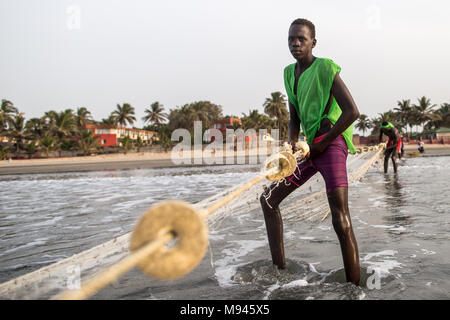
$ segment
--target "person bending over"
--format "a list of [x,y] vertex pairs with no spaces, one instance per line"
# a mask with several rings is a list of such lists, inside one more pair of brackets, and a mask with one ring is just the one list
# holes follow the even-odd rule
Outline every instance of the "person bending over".
[[401,143],[400,136],[398,130],[394,127],[392,123],[388,122],[382,122],[380,130],[379,142],[381,143],[383,133],[389,137],[386,147],[384,161],[384,173],[387,173],[388,169],[389,158],[391,158],[393,164],[394,172],[397,173],[397,160],[401,147]]
[[356,150],[352,142],[353,130],[353,123],[359,116],[359,111],[348,89],[339,75],[341,68],[330,59],[313,56],[312,50],[317,43],[314,24],[306,19],[296,19],[290,26],[288,36],[289,49],[296,62],[287,66],[284,70],[284,81],[288,99],[290,116],[289,129],[289,139],[294,152],[301,126],[311,150],[304,161],[299,163],[294,174],[280,181],[272,183],[263,193],[260,198],[267,231],[270,250],[273,262],[279,269],[286,268],[283,239],[283,224],[279,204],[290,194],[319,171],[325,181],[327,196],[332,216],[332,223],[340,243],[346,277],[347,281],[358,285],[360,280],[360,269],[358,247],[352,227],[348,205],[348,187],[346,163],[348,152],[354,154]]

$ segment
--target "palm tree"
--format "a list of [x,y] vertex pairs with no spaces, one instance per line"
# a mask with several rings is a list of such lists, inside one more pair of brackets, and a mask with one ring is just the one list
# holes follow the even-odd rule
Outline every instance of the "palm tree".
[[48,130],[55,125],[56,119],[56,118],[58,115],[58,113],[56,111],[52,110],[45,112],[43,117],[42,118],[44,121]]
[[35,141],[30,141],[32,142],[27,143],[25,147],[25,150],[28,155],[28,156],[30,160],[35,153],[36,153],[38,149]]
[[166,135],[162,135],[160,138],[160,139],[159,143],[166,153],[173,145],[175,143]]
[[194,125],[194,121],[201,121],[203,130],[210,128],[216,120],[223,118],[222,113],[222,107],[218,105],[212,103],[208,101],[200,101],[182,106],[170,111],[168,117],[170,130],[172,131],[179,128],[183,128],[188,130],[192,132]]
[[25,138],[25,132],[24,134],[25,125],[24,127],[25,121],[25,117],[24,119],[23,113],[18,113],[13,119],[10,123],[10,127],[9,134],[8,134],[14,142],[16,152],[19,152],[23,147],[23,141]]
[[77,121],[77,126],[80,127],[85,127],[86,124],[92,121],[92,119],[91,112],[86,109],[88,108],[82,107],[77,109],[76,119]]
[[62,139],[59,145],[59,155],[61,158],[62,152],[63,151],[70,151],[76,149],[78,145],[79,144],[75,141],[74,140]]
[[410,99],[406,100],[397,101],[397,103],[398,107],[394,108],[394,111],[396,111],[398,115],[398,119],[402,128],[404,127],[407,128],[412,110]]
[[107,118],[106,119],[102,119],[101,124],[109,126],[117,126],[117,119],[113,114],[109,114],[111,115]]
[[238,130],[236,129],[241,128],[241,123],[237,121],[233,121],[232,124],[232,129],[234,130]]
[[439,126],[450,127],[450,104],[448,103],[442,103],[440,107],[435,113],[439,115],[441,118],[442,119],[439,125]]
[[158,133],[159,138],[158,142],[165,152],[167,152],[168,149],[172,147],[174,143],[171,139],[171,130],[168,124],[164,124],[159,128],[160,130]]
[[169,124],[170,131],[172,131],[179,128],[183,128],[188,130],[191,131],[193,127],[193,122],[195,121],[195,117],[191,110],[190,106],[186,104],[184,106],[171,110],[168,116]]
[[131,125],[136,121],[135,114],[135,109],[128,103],[124,103],[121,107],[118,103],[116,110],[112,112],[112,114],[115,118],[118,124],[119,124],[126,127],[127,123]]
[[370,125],[372,129],[371,133],[372,137],[374,135],[379,135],[381,124],[384,120],[382,120],[382,117],[377,117],[370,119]]
[[263,105],[265,113],[271,118],[276,118],[277,122],[277,126],[280,131],[280,138],[284,137],[287,132],[288,126],[288,120],[289,114],[286,105],[286,98],[282,93],[277,91],[272,93],[270,98],[266,98],[266,100]]
[[422,125],[428,121],[437,119],[433,113],[432,109],[436,106],[435,104],[431,105],[431,100],[424,96],[418,99],[418,104],[414,106],[418,114],[418,116],[417,120],[419,123],[419,125]]
[[249,114],[247,116],[244,112],[242,119],[241,117],[242,122],[242,126],[244,130],[253,129],[257,130],[261,129],[265,129],[272,128],[273,124],[273,121],[267,116],[263,114],[260,114],[257,109],[253,109],[255,110],[249,110]]
[[382,122],[386,121],[387,122],[395,122],[395,115],[393,111],[391,110],[386,111],[388,112],[378,113],[378,114]]
[[28,137],[30,137],[33,139],[37,139],[43,136],[44,135],[45,125],[45,121],[41,118],[31,118],[26,122],[25,127],[25,131]]
[[190,108],[193,115],[194,119],[198,121],[202,121],[202,123],[204,130],[211,127],[216,120],[223,118],[222,111],[222,107],[218,105],[212,103],[208,101],[200,101],[189,104]]
[[15,107],[11,101],[4,99],[2,99],[0,110],[0,134],[1,136],[2,132],[6,131],[7,127],[14,119],[14,115],[18,113],[18,109]]
[[119,142],[120,142],[124,152],[124,154],[128,154],[127,153],[131,146],[132,142],[131,143],[131,138],[128,136],[124,136],[121,138],[119,138]]
[[51,136],[45,136],[39,140],[39,144],[46,154],[47,158],[49,157],[49,153],[57,149],[57,142],[55,137]]
[[411,136],[413,131],[412,131],[414,126],[418,126],[420,124],[421,118],[421,117],[417,108],[413,107],[412,107],[410,112],[408,114],[408,124],[410,128],[410,134]]
[[78,130],[77,124],[77,120],[71,109],[65,109],[67,110],[54,114],[54,121],[52,126],[50,129],[53,134],[58,137],[60,142],[65,138],[74,135]]
[[162,111],[164,111],[163,105],[162,105],[157,101],[150,105],[150,109],[145,109],[144,111],[146,115],[141,119],[145,122],[143,123],[149,122],[150,124],[154,124],[157,128],[162,124],[160,123],[166,122],[168,115]]
[[98,136],[94,136],[93,132],[89,130],[83,130],[79,133],[78,148],[82,151],[85,156],[89,154],[93,149],[97,149],[100,145]]
[[146,145],[145,143],[139,135],[136,140],[133,141],[134,146],[136,147],[136,151],[139,152],[140,152],[140,149]]
[[0,160],[5,160],[9,158],[10,156],[9,146],[3,146],[5,147],[0,146]]
[[363,132],[363,135],[365,135],[365,131],[371,128],[372,128],[372,124],[367,115],[363,114],[361,114],[358,120],[358,122],[355,126],[355,127]]
[[450,125],[450,104],[448,103],[442,103],[439,109],[433,111],[434,116],[433,117],[434,119],[429,121],[427,125],[427,129],[431,129],[432,128],[437,129],[441,127],[449,127]]

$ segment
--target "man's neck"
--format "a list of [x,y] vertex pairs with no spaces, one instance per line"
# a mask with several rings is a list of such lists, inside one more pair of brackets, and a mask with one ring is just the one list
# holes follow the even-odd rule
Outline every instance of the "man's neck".
[[306,57],[302,59],[298,59],[297,62],[297,63],[299,70],[304,70],[306,69],[314,62],[315,58],[312,54],[312,53]]

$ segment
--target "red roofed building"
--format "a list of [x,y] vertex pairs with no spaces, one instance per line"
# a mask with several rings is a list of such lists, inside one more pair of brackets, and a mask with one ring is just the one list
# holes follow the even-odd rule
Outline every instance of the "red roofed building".
[[157,136],[157,132],[139,129],[104,125],[86,124],[85,129],[89,131],[93,131],[94,135],[99,137],[99,141],[101,146],[115,146],[119,145],[119,139],[125,136],[129,136],[131,140],[136,140],[139,136],[144,143],[150,143],[154,140],[158,140]]
[[225,136],[226,132],[226,129],[233,129],[233,123],[236,122],[240,127],[242,124],[241,119],[237,118],[226,118],[224,119],[218,120],[214,122],[213,127],[214,128],[220,130],[223,135]]
[[[236,122],[238,128],[242,126],[242,122],[240,118],[231,117],[229,118],[225,118],[214,122],[213,127],[214,129],[218,129],[222,134],[225,139],[226,136],[226,129],[234,129],[232,125]],[[257,132],[256,135],[254,134],[249,135],[245,136],[245,141],[248,142],[252,141],[257,139]],[[212,140],[213,142],[214,140],[214,136]]]

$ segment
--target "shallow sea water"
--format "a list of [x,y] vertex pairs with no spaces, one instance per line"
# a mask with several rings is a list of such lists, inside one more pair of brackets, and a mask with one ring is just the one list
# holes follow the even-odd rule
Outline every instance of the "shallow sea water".
[[[329,218],[322,222],[285,221],[284,225],[287,266],[286,270],[278,270],[272,266],[263,217],[260,208],[228,216],[209,233],[210,246],[200,265],[185,277],[172,281],[160,281],[148,278],[137,270],[133,270],[95,295],[94,299],[369,299],[450,299],[450,293],[450,172],[449,167],[450,157],[408,158],[402,162],[396,175],[390,169],[387,175],[373,168],[361,180],[349,187],[349,203],[354,231],[358,242],[362,275],[360,288],[345,282],[345,278],[339,244]],[[6,281],[82,251],[131,231],[138,217],[153,204],[165,199],[180,199],[195,203],[256,175],[260,167],[249,165],[207,167],[47,174],[0,176],[0,282]],[[300,187],[290,197],[303,192]]]

